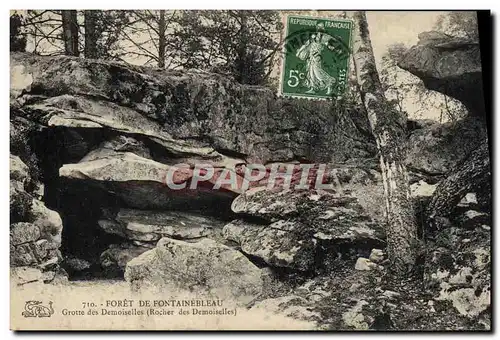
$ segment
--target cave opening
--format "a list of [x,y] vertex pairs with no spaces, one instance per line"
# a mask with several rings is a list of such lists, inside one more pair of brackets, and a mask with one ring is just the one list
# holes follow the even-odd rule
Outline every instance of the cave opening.
[[[230,208],[234,197],[226,194],[221,195],[200,191],[191,196],[174,192],[166,192],[167,188],[162,183],[138,182],[117,183],[87,179],[72,179],[59,176],[59,170],[63,165],[77,163],[91,151],[97,149],[102,142],[116,137],[116,132],[100,129],[57,128],[46,128],[36,133],[30,142],[37,158],[41,181],[44,187],[44,201],[47,207],[58,212],[63,222],[62,241],[60,249],[62,257],[61,266],[68,274],[70,280],[115,279],[123,279],[123,268],[102,266],[102,254],[116,245],[131,244],[135,243],[142,244],[118,235],[104,231],[99,222],[108,211],[115,215],[121,209],[135,209],[139,211],[163,212],[167,211],[191,213],[216,219],[223,225],[235,217]],[[159,195],[150,194],[159,191]]]

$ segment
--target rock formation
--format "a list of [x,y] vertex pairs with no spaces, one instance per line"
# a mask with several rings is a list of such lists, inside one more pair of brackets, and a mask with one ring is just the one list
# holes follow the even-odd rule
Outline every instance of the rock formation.
[[[375,246],[383,246],[385,237],[381,221],[375,221],[367,214],[356,198],[344,193],[339,194],[317,191],[292,191],[271,192],[256,188],[241,195],[233,201],[232,208],[234,212],[241,214],[241,218],[232,222],[224,227],[224,237],[239,244],[243,252],[262,259],[267,264],[278,267],[289,267],[304,271],[309,271],[320,268],[330,271],[334,270],[332,260],[348,250],[355,252],[363,248],[368,251]],[[245,222],[244,218],[257,217],[263,222],[259,224]]]
[[38,199],[35,187],[41,184],[34,182],[29,173],[29,168],[23,163],[19,157],[10,155],[10,174],[11,180],[10,191],[11,213],[10,240],[10,265],[16,268],[13,271],[13,279],[22,284],[38,281],[51,282],[59,272],[59,265],[61,258],[59,250],[61,243],[62,222],[58,213],[47,208],[43,202]]
[[437,91],[459,100],[467,107],[472,115],[479,117],[484,117],[485,113],[483,87],[480,50],[478,41],[471,41],[461,38],[432,34],[434,32],[425,32],[420,34],[418,44],[409,49],[404,57],[397,65],[423,80],[424,84],[428,89]]
[[[12,274],[20,285],[36,281],[53,282],[56,277],[75,279],[118,278],[127,280],[134,289],[176,287],[211,296],[227,296],[256,311],[262,309],[317,322],[320,329],[489,329],[490,216],[481,199],[490,188],[467,188],[464,200],[453,203],[449,215],[440,217],[440,227],[432,230],[422,223],[422,232],[428,245],[422,272],[429,289],[422,288],[422,281],[397,282],[388,274],[384,228],[384,198],[374,141],[364,112],[354,103],[298,100],[277,98],[269,88],[241,85],[221,75],[197,71],[177,71],[128,66],[119,63],[66,57],[44,57],[22,53],[11,53],[11,208],[10,247]],[[445,125],[411,122],[407,164],[411,172],[412,192],[420,218],[443,179],[476,145],[476,136],[484,134],[484,125],[462,122]],[[475,58],[475,45],[460,48],[433,40],[414,47],[406,60],[408,70],[422,77],[427,86],[442,91],[462,101],[474,112],[482,110],[478,103],[463,98],[457,86],[472,91],[480,76],[474,65],[468,64],[470,75],[449,67],[450,60],[465,57]],[[244,191],[242,184],[245,169],[254,162],[262,165],[266,174]],[[207,164],[214,168],[214,176],[191,190],[196,164]],[[270,190],[270,170],[292,166],[289,189],[280,178]],[[186,190],[175,190],[167,185],[167,173],[175,168],[174,183],[187,183]],[[321,184],[332,184],[329,189],[312,189],[320,174],[319,163],[327,165]],[[307,189],[296,189],[302,182],[299,170],[303,164],[312,166],[305,182]],[[230,171],[238,185],[215,183]],[[429,60],[437,60],[438,70],[425,69]]]
[[143,289],[150,285],[166,288],[174,286],[191,291],[197,291],[213,294],[221,298],[236,297],[240,298],[244,301],[250,301],[261,293],[263,284],[261,270],[245,257],[242,253],[209,239],[205,239],[193,243],[167,238],[162,238],[155,248],[144,253],[129,262],[125,272],[125,279],[135,287]]
[[[195,190],[171,190],[166,184],[166,173],[177,164],[187,164],[188,168],[176,174],[174,181],[192,181],[194,164],[209,164],[215,168],[215,180],[225,168],[234,168],[240,179],[242,167],[251,162],[261,162],[269,170],[274,164],[355,162],[372,157],[375,149],[366,119],[356,108],[344,108],[324,102],[293,101],[277,98],[269,89],[240,85],[219,75],[197,72],[158,72],[154,69],[126,66],[116,63],[83,60],[65,57],[52,58],[13,53],[11,57],[12,70],[11,111],[16,120],[23,119],[42,128],[31,137],[34,155],[40,155],[39,163],[46,188],[46,202],[60,212],[67,228],[63,234],[63,251],[76,258],[93,263],[90,267],[103,266],[113,272],[124,270],[125,261],[151,248],[161,237],[188,240],[210,237],[215,239],[222,238],[222,226],[238,215],[239,211],[231,211],[231,202],[242,192],[227,185],[213,191],[214,181],[207,181]],[[347,181],[376,186],[376,171],[371,164],[361,169],[352,166],[330,167],[325,180],[337,184]],[[267,185],[267,175],[257,185]]]

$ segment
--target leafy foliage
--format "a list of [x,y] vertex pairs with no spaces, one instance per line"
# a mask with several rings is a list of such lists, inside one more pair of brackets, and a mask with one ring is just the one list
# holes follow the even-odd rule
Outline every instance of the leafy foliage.
[[[282,26],[280,15],[277,11],[221,10],[188,11],[142,10],[125,11],[115,10],[86,10],[77,12],[77,21],[79,32],[79,52],[85,51],[86,57],[117,60],[152,65],[162,68],[196,68],[230,75],[239,82],[247,84],[267,84],[271,82],[270,75],[277,60]],[[61,15],[61,11],[53,10],[27,10],[23,15],[23,24],[16,23],[30,41],[29,50],[38,54],[56,55],[65,54]]]
[[[129,26],[133,20],[131,17],[129,12],[120,10],[110,10],[102,11],[93,10],[85,12],[93,12],[95,27],[95,41],[97,54],[95,58],[106,59],[111,59],[120,60],[123,54],[120,47],[121,32]],[[80,29],[84,31],[81,35],[85,35],[85,28],[84,26]]]
[[479,36],[476,12],[462,11],[454,11],[440,16],[437,21],[435,25],[435,30],[448,34],[452,36],[468,38],[474,41],[479,41]]
[[279,47],[279,42],[276,38],[281,32],[282,26],[278,12],[270,11],[223,10],[225,11],[184,11],[180,17],[178,28],[175,33],[179,48],[176,58],[183,61],[183,66],[206,69],[231,75],[239,82],[247,84],[262,84],[266,82],[274,65]]
[[14,52],[25,51],[26,47],[26,36],[22,35],[21,28],[23,24],[23,18],[15,12],[14,14],[10,16],[10,50]]

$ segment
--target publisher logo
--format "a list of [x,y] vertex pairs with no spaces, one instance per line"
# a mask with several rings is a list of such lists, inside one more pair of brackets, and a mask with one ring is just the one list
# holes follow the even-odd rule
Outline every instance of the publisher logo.
[[30,300],[31,301],[26,301],[25,305],[25,309],[22,313],[22,316],[27,317],[25,318],[32,317],[49,317],[53,315],[54,311],[53,306],[52,308],[53,302],[51,301],[49,302],[47,307],[47,305],[42,305],[42,301]]

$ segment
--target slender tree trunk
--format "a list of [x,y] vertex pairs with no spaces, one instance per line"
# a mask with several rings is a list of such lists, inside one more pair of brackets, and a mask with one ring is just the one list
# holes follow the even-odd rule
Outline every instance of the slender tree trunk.
[[24,52],[26,49],[26,37],[22,35],[23,20],[22,17],[17,14],[10,15],[10,51],[16,52],[20,51]]
[[159,25],[158,30],[159,34],[158,51],[159,49],[158,58],[159,56],[158,63],[158,67],[161,68],[165,68],[166,50],[166,35],[165,37],[166,31],[165,10],[160,10],[159,13]]
[[63,36],[65,48],[65,55],[77,56],[79,55],[78,42],[78,29],[77,14],[76,10],[61,10],[62,21],[63,31]]
[[377,71],[368,29],[367,19],[363,11],[354,12],[353,56],[359,89],[378,148],[384,187],[386,205],[388,254],[392,263],[391,268],[398,274],[403,275],[409,273],[414,266],[419,252],[419,242],[417,236],[417,227],[415,215],[410,195],[407,169],[404,162],[406,154],[406,120],[395,110],[389,109]]
[[85,10],[84,13],[85,37],[85,43],[84,52],[85,58],[97,59],[98,57],[97,43],[98,37],[98,33],[96,29],[97,11],[93,10]]
[[238,82],[244,84],[248,84],[250,76],[250,71],[248,63],[248,30],[247,17],[244,11],[237,11],[241,25],[239,36],[239,44],[237,50],[235,64],[236,73],[235,78]]

